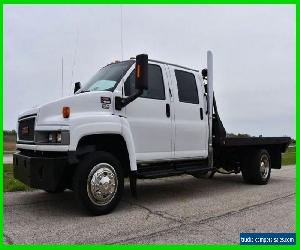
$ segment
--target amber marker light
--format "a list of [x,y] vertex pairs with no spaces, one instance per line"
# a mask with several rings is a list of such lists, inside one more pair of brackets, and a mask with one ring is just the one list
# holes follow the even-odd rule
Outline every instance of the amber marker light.
[[139,63],[137,66],[137,78],[140,78],[141,74],[141,71]]
[[63,107],[63,117],[65,118],[69,118],[70,114],[70,107],[65,107],[67,106]]

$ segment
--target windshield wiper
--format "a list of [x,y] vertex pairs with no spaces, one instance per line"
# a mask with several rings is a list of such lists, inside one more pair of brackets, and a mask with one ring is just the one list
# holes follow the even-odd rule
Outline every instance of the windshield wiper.
[[81,93],[90,92],[90,90],[83,90],[78,93]]

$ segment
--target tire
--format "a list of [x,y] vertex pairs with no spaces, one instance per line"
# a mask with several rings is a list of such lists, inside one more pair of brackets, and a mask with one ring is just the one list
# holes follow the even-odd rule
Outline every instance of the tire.
[[198,179],[204,178],[208,176],[208,171],[202,171],[204,172],[200,172],[191,174],[192,176]]
[[62,193],[67,189],[64,187],[58,187],[54,190],[49,190],[45,189],[44,191],[50,194],[55,194]]
[[242,174],[244,181],[253,184],[263,185],[267,184],[270,178],[271,170],[271,160],[269,154],[267,150],[261,149],[260,150],[256,150],[251,153],[249,157],[246,157],[249,159],[245,159],[245,163],[243,165],[242,170]]
[[110,153],[102,151],[98,151],[87,155],[80,161],[73,178],[73,187],[76,197],[76,198],[80,205],[93,215],[102,215],[111,212],[117,205],[122,197],[124,186],[124,179],[123,170],[119,161]]

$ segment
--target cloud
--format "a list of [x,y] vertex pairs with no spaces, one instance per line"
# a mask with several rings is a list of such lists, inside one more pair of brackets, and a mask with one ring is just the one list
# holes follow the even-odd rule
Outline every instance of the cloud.
[[[167,61],[200,69],[205,67],[206,50],[211,49],[214,53],[214,83],[219,111],[227,131],[269,136],[295,135],[295,5],[139,5],[123,5],[123,54],[124,60],[139,53],[148,53],[151,58]],[[85,82],[101,67],[121,57],[120,5],[5,5],[4,10],[4,129],[15,129],[17,113],[61,96],[61,58],[64,57],[64,95],[72,93],[72,82],[78,81]]]

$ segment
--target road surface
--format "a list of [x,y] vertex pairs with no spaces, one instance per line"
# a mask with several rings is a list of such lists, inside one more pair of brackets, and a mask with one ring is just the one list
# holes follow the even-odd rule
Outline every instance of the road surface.
[[6,164],[12,164],[13,162],[13,154],[4,154],[3,157],[3,163]]
[[118,207],[111,214],[95,217],[86,215],[81,209],[76,206],[73,192],[67,192],[57,195],[51,195],[41,191],[5,193],[4,198],[4,239],[7,244],[29,243],[74,243],[78,244],[93,243],[119,244],[136,243],[195,243],[199,244],[212,243],[239,243],[239,232],[295,232],[295,166],[286,166],[279,170],[272,170],[272,177],[270,183],[264,186],[249,185],[243,182],[241,175],[224,175],[218,174],[212,179],[196,179],[190,176],[183,176],[152,180],[138,180],[138,199],[132,198],[127,183],[124,196]]

